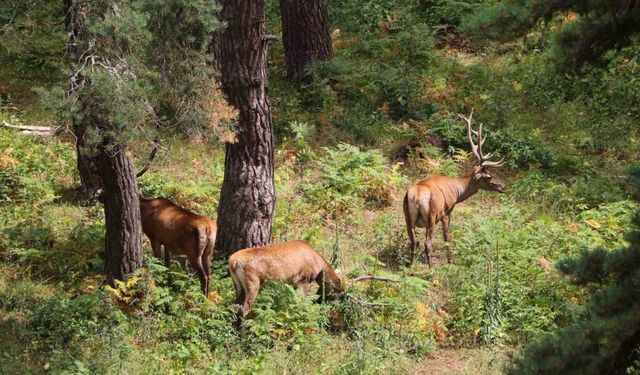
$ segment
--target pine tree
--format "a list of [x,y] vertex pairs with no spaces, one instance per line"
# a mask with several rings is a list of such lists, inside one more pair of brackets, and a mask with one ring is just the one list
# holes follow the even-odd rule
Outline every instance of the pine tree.
[[603,62],[605,53],[610,50],[623,48],[632,42],[632,37],[640,32],[640,2],[633,0],[602,1],[598,0],[527,0],[523,1],[513,0],[505,0],[486,8],[467,20],[465,27],[485,36],[500,41],[508,41],[525,35],[541,23],[549,30],[553,24],[552,41],[550,55],[560,71],[579,70],[586,62],[597,63]]
[[[99,156],[91,150],[88,131],[91,127],[92,117],[84,115],[88,110],[89,103],[84,100],[90,100],[89,96],[78,96],[76,90],[90,84],[89,77],[79,71],[69,76],[70,96],[76,98],[76,103],[79,108],[72,118],[72,127],[76,142],[76,163],[80,178],[80,195],[93,204],[103,187]],[[80,1],[64,0],[65,27],[69,37],[66,49],[72,60],[79,64],[85,45],[90,38],[85,9]]]
[[307,67],[314,60],[328,60],[332,54],[332,43],[326,7],[324,0],[280,0],[280,8],[282,19],[283,42],[288,75],[295,81],[302,82],[309,78]]
[[274,154],[272,128],[271,107],[267,94],[267,51],[270,38],[266,33],[264,18],[264,0],[223,0],[220,18],[228,25],[214,37],[213,46],[214,64],[220,71],[223,90],[230,104],[238,110],[237,130],[237,141],[226,143],[225,170],[218,209],[216,246],[217,254],[225,258],[240,249],[268,244],[271,240],[271,232],[275,201],[274,170]]
[[[571,277],[571,281],[578,285],[598,286],[598,291],[593,294],[587,306],[587,313],[585,319],[545,336],[542,340],[527,347],[520,356],[507,369],[508,374],[574,374],[578,375],[627,374],[631,368],[637,370],[640,357],[640,209],[634,216],[634,229],[626,236],[630,246],[613,251],[598,249],[584,252],[580,257],[561,261],[558,269]],[[640,170],[636,170],[631,180],[636,183],[635,198],[640,200]]]
[[137,131],[143,131],[139,126],[148,122],[150,108],[145,94],[151,83],[146,79],[147,71],[140,59],[150,38],[146,29],[145,16],[129,2],[74,0],[68,7],[73,18],[69,21],[72,25],[71,30],[77,30],[68,48],[74,52],[75,59],[71,72],[71,99],[76,103],[73,108],[74,125],[82,124],[84,149],[79,151],[79,167],[82,156],[95,162],[104,187],[105,239],[105,269],[109,283],[113,285],[115,279],[124,280],[142,264],[141,227],[137,180],[131,159],[126,153]]

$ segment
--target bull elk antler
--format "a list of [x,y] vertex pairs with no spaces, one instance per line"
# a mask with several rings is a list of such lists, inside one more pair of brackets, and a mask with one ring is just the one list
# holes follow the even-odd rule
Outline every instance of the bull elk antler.
[[[484,155],[482,151],[482,147],[486,139],[486,134],[484,137],[482,133],[482,128],[483,124],[481,122],[477,131],[472,128],[473,108],[468,117],[461,114],[457,115],[466,122],[467,126],[467,134],[473,155],[478,159],[478,165],[488,168],[491,167],[500,167],[504,165],[504,160],[494,161],[488,160],[494,155],[491,153]],[[473,143],[473,134],[478,138],[478,144]]]

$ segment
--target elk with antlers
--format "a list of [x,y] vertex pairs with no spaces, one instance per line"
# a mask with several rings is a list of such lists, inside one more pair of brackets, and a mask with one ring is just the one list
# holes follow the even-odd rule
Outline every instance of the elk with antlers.
[[[441,221],[445,241],[449,241],[449,226],[451,212],[456,204],[469,198],[481,189],[490,191],[505,192],[506,188],[505,184],[489,172],[490,168],[503,166],[503,161],[489,161],[493,154],[483,154],[482,147],[487,137],[482,135],[482,123],[477,130],[472,129],[473,109],[469,116],[459,115],[466,123],[468,140],[470,144],[472,153],[478,161],[464,176],[456,178],[436,175],[428,176],[409,187],[404,197],[403,208],[411,248],[410,259],[413,264],[415,250],[417,246],[415,227],[425,228],[426,232],[424,251],[426,256],[427,263],[431,266],[432,239],[436,224]],[[451,262],[451,254],[447,250],[447,260]],[[473,140],[474,134],[479,141],[476,145]]]

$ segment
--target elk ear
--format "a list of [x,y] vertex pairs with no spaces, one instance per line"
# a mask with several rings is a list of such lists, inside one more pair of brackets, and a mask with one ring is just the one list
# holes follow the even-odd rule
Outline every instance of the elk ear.
[[483,178],[484,177],[484,173],[480,172],[479,172],[475,174],[474,175],[473,179],[475,180],[479,180]]

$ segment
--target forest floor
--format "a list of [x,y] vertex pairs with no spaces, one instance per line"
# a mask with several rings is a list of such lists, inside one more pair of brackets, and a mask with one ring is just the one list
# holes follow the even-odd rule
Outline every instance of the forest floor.
[[425,360],[415,365],[408,368],[407,374],[416,375],[487,375],[500,374],[507,351],[477,348],[470,349],[462,348],[458,349],[444,348],[436,351]]

